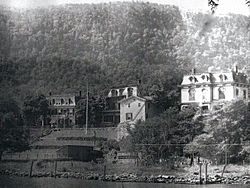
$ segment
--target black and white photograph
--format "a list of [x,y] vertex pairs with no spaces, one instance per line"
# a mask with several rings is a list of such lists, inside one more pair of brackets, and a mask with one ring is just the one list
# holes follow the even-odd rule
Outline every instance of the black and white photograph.
[[250,188],[250,0],[0,0],[0,188],[183,188]]

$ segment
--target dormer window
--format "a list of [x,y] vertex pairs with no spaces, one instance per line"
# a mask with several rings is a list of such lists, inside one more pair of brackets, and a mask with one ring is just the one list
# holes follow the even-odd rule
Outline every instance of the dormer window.
[[220,82],[223,82],[223,75],[221,74],[220,76],[219,74]]
[[122,96],[124,91],[124,89],[119,89],[119,96]]
[[133,88],[129,88],[127,89],[128,93],[128,97],[133,96]]
[[201,77],[203,81],[204,80],[209,81],[210,79],[208,75],[204,75],[204,73]]
[[190,76],[189,78],[190,82],[198,82],[198,79],[196,77]]
[[228,78],[225,74],[224,76],[224,80],[227,80]]
[[118,96],[118,94],[117,90],[113,90],[115,89],[111,90],[111,96],[113,97]]

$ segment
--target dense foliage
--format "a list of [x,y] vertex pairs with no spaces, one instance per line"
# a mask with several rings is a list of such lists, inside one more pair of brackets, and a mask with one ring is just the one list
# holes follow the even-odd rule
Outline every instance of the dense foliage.
[[23,110],[23,114],[26,126],[43,126],[46,118],[49,113],[49,105],[47,100],[45,96],[44,95],[40,95],[38,96],[27,96],[24,101]]
[[[71,5],[52,7],[45,9],[41,8],[27,11],[11,11],[3,9],[4,18],[3,25],[6,29],[4,33],[9,39],[9,43],[5,42],[8,47],[9,51],[8,57],[13,61],[7,64],[15,64],[15,73],[12,77],[17,80],[14,91],[18,90],[20,99],[23,100],[25,96],[40,93],[46,94],[50,91],[55,92],[75,92],[81,90],[86,91],[86,80],[89,79],[89,91],[94,95],[105,95],[108,88],[118,85],[123,85],[135,83],[139,80],[141,81],[141,91],[143,95],[152,95],[159,96],[163,99],[168,99],[174,96],[178,102],[179,93],[177,86],[181,81],[182,75],[188,68],[188,60],[184,57],[178,56],[180,47],[184,45],[186,40],[185,34],[186,30],[178,7],[145,3],[114,3],[112,4],[97,4]],[[161,96],[167,93],[169,96]],[[169,106],[173,104],[165,104]]]
[[28,132],[23,129],[23,121],[21,117],[20,109],[18,108],[17,104],[14,100],[9,97],[0,97],[0,130],[1,128],[0,135],[0,161],[1,159],[2,153],[5,151],[20,151],[24,150],[28,148]]
[[182,156],[184,155],[183,151],[185,144],[189,143],[197,135],[201,134],[203,127],[203,123],[194,118],[196,113],[195,109],[188,109],[184,111],[180,111],[175,108],[170,108],[158,117],[155,117],[144,122],[138,122],[133,129],[129,130],[131,137],[132,146],[134,151],[141,152],[142,156],[142,160],[147,164],[152,164],[157,163],[161,160],[169,160],[175,157]]
[[[88,122],[90,127],[99,127],[102,121],[102,113],[105,108],[105,100],[103,97],[97,96],[90,96],[92,97],[88,98]],[[77,123],[79,125],[85,125],[86,119],[86,98],[81,98],[77,103],[77,113],[76,111]]]
[[194,153],[218,163],[225,163],[225,156],[227,156],[227,162],[232,163],[239,162],[245,159],[249,158],[249,139],[250,141],[249,132],[250,114],[248,106],[242,101],[237,101],[233,103],[223,104],[225,105],[222,109],[212,113],[207,117],[205,126],[202,134],[198,135],[190,144],[186,146],[186,152],[190,153]]

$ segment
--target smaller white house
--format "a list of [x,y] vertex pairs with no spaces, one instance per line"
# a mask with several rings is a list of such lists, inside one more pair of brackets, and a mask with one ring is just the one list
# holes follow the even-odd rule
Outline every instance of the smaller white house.
[[153,105],[151,97],[146,97],[130,96],[119,101],[120,107],[120,122],[118,126],[117,139],[120,140],[128,135],[128,133],[127,128],[132,127],[134,126],[136,122],[140,120],[144,121],[148,118],[153,117],[156,113],[155,105]]
[[139,120],[145,121],[148,118],[152,116],[154,111],[153,109],[152,102],[151,104],[152,99],[148,97],[144,98],[136,96],[132,96],[127,98],[126,98],[119,101],[120,105],[120,121],[121,123],[125,122],[132,123],[132,124]]

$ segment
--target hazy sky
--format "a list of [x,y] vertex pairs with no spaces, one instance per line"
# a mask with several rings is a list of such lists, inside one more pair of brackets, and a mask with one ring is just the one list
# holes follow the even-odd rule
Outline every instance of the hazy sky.
[[[114,2],[118,0],[0,0],[0,4],[3,4],[18,8],[26,8],[40,6],[55,5],[69,3],[93,3],[110,2]],[[173,4],[181,7],[185,9],[196,11],[208,11],[209,9],[208,4],[208,0],[133,0],[136,1],[151,2],[155,3],[164,4]],[[217,11],[216,9],[216,14],[236,13],[239,14],[250,15],[250,10],[245,3],[245,0],[219,0],[219,5]],[[129,1],[133,1],[131,0],[126,0]]]

